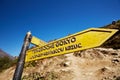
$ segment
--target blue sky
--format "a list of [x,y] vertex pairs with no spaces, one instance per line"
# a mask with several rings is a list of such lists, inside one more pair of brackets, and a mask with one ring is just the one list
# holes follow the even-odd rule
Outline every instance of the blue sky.
[[18,56],[20,52],[23,42],[24,37],[26,33],[26,32],[31,31],[33,35],[45,41],[53,40],[54,39],[58,39],[64,37],[69,34],[71,34],[93,27],[100,27],[106,25],[110,23],[114,20],[119,20],[120,18],[120,0],[0,0],[0,48],[7,52],[8,53],[14,56]]

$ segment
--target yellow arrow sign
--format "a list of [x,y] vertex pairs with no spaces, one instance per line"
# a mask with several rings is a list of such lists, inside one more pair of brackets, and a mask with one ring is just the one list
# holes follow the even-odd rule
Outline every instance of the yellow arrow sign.
[[82,50],[95,47],[100,46],[102,44],[114,34],[119,30],[112,29],[108,29],[96,28],[92,28],[81,32],[79,32],[77,33],[61,39],[51,42],[43,46],[36,47],[27,51],[26,60],[26,61],[30,61],[44,58],[55,56],[63,54],[70,53],[75,51]]
[[42,46],[46,44],[48,43],[44,41],[37,38],[38,37],[32,36],[31,43],[37,45],[38,46]]

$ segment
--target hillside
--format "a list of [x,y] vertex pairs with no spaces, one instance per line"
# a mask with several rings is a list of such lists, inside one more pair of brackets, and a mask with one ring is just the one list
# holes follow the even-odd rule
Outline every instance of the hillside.
[[[82,51],[76,53],[72,53],[55,57],[47,59],[39,60],[35,62],[27,63],[25,66],[23,76],[23,80],[120,80],[120,49],[116,50],[115,50],[111,48],[92,48],[94,49],[90,49]],[[6,70],[2,73],[0,75],[0,80],[4,80],[5,77],[6,79],[7,80],[12,80],[13,73],[15,68],[15,66],[12,67]]]
[[13,59],[13,57],[1,49],[0,50],[0,57],[10,57],[8,58]]
[[[35,61],[30,62],[26,63],[24,67],[24,71],[22,76],[22,80],[120,80],[120,44],[119,46],[120,40],[120,32],[117,32],[117,33],[102,45],[99,47],[76,52],[59,56],[49,58]],[[15,68],[15,66],[13,66],[5,70],[1,73],[0,74],[0,80],[12,80],[13,75]],[[120,21],[115,21],[117,22],[111,22],[113,23],[103,27],[105,28],[109,28],[120,29]]]
[[102,28],[116,29],[118,29],[119,31],[112,37],[101,46],[104,47],[109,48],[120,49],[120,44],[119,46],[120,43],[120,20],[116,21],[114,21],[110,24],[103,27]]
[[18,59],[16,59],[2,50],[0,48],[0,72],[1,72],[6,69],[16,64],[17,60]]

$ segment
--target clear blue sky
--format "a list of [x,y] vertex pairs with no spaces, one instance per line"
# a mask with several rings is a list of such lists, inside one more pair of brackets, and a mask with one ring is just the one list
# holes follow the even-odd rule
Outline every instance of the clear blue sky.
[[36,36],[41,39],[47,41],[64,37],[69,34],[72,34],[91,27],[100,27],[110,23],[114,20],[119,20],[120,18],[120,0],[0,0],[0,48],[7,52],[8,53],[14,56],[19,55],[23,42],[24,37],[27,31],[28,33],[29,29],[32,33],[32,35]]

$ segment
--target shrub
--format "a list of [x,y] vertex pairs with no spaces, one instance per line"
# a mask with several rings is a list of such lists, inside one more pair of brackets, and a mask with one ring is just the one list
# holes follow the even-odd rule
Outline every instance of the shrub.
[[17,60],[18,59],[12,60],[8,57],[1,57],[0,60],[0,72],[3,71],[3,70],[8,68],[16,64]]

